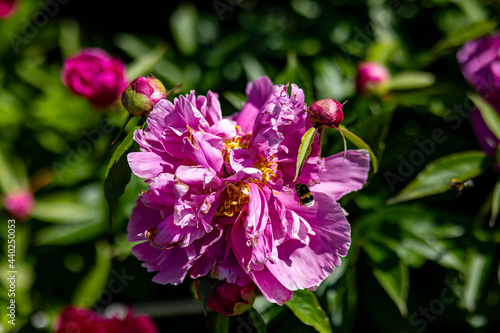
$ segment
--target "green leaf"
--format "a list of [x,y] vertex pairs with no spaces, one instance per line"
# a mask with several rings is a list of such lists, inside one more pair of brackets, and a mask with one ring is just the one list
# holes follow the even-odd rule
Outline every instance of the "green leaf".
[[476,250],[471,252],[469,257],[468,266],[464,271],[465,276],[463,298],[465,308],[471,313],[475,311],[477,304],[485,286],[487,285],[488,272],[493,261],[491,255],[486,255]]
[[306,103],[311,104],[314,102],[312,91],[312,81],[311,76],[309,72],[300,61],[295,51],[289,51],[287,54],[287,62],[284,70],[275,77],[274,82],[277,84],[295,83],[304,90]]
[[28,188],[27,184],[28,182],[25,168],[23,162],[19,159],[17,155],[6,152],[0,146],[0,188],[2,192],[7,193],[16,190],[20,188]]
[[104,191],[106,202],[108,203],[110,216],[110,221],[112,221],[113,214],[119,199],[124,192],[127,185],[130,181],[131,177],[131,170],[128,164],[127,158],[127,154],[138,149],[138,144],[134,141],[133,134],[135,130],[140,128],[139,124],[129,133],[117,149],[116,149],[111,158],[107,168],[104,183]]
[[207,303],[210,296],[213,291],[219,282],[217,280],[207,277],[203,277],[196,280],[196,288],[199,295],[201,299],[204,311],[206,314]]
[[68,245],[80,243],[93,239],[102,233],[106,228],[106,224],[104,224],[102,220],[97,220],[95,221],[75,224],[63,225],[56,225],[44,228],[36,232],[34,239],[34,244],[38,245]]
[[322,98],[332,98],[336,100],[343,100],[347,96],[354,93],[354,85],[345,80],[343,80],[344,74],[338,64],[330,59],[326,58],[321,58],[319,59],[315,59],[313,63],[315,74],[314,79],[314,83],[317,93],[317,97]]
[[191,55],[195,53],[198,47],[196,30],[198,17],[196,8],[190,4],[180,4],[170,16],[170,25],[171,31],[178,47],[181,52],[186,55]]
[[425,88],[433,85],[435,81],[435,77],[432,73],[416,71],[406,71],[394,74],[390,82],[390,90],[401,90],[416,89]]
[[105,289],[111,266],[111,255],[110,246],[104,241],[96,243],[96,253],[95,264],[76,288],[76,292],[73,297],[72,304],[76,306],[91,307],[98,301],[101,294]]
[[104,210],[101,204],[103,199],[102,194],[102,185],[97,183],[93,183],[72,191],[64,191],[56,192],[39,196],[31,217],[47,222],[63,224],[93,223],[97,221],[103,221],[104,214]]
[[395,261],[394,264],[388,267],[380,268],[384,265],[377,265],[377,267],[373,268],[373,273],[381,285],[397,306],[402,316],[406,317],[408,314],[407,304],[409,280],[409,276],[408,267],[401,261]]
[[326,314],[320,306],[315,294],[311,291],[307,289],[294,291],[292,298],[287,302],[285,304],[295,315],[300,320],[306,325],[314,327],[317,331],[322,333],[327,332],[333,332]]
[[367,144],[360,138],[356,135],[350,131],[344,126],[340,124],[340,127],[345,137],[350,141],[357,147],[361,149],[365,149],[368,150],[370,157],[371,162],[374,169],[374,173],[377,173],[378,169],[378,161],[376,156],[368,144]]
[[146,53],[142,55],[129,65],[127,69],[127,75],[128,81],[132,81],[137,77],[144,75],[146,75],[156,67],[166,52],[167,48],[165,44],[159,44],[153,51]]
[[61,21],[60,26],[59,33],[60,31],[59,40],[59,44],[63,57],[66,58],[75,54],[81,49],[80,38],[80,29],[77,21],[73,19],[68,19],[68,18]]
[[249,310],[250,316],[253,322],[253,326],[256,330],[257,333],[266,333],[267,330],[264,319],[262,317],[258,311],[253,308],[252,308]]
[[479,151],[467,151],[446,156],[438,159],[428,164],[425,169],[418,174],[416,178],[395,196],[387,201],[387,205],[432,195],[444,192],[450,189],[450,181],[455,178],[462,182],[475,177],[481,174],[486,170],[491,167],[492,163],[491,159],[483,152]]
[[223,93],[223,97],[237,110],[240,110],[245,102],[247,101],[247,95],[239,92],[235,92],[227,91]]
[[264,69],[258,60],[254,55],[250,53],[246,53],[241,56],[241,60],[247,79],[249,82],[258,78],[262,76],[266,76],[267,75]]
[[229,332],[229,317],[224,315],[218,314],[217,315],[215,331],[217,333],[225,333]]
[[492,21],[486,21],[474,22],[468,25],[456,29],[448,34],[445,38],[441,40],[433,47],[432,52],[435,53],[439,53],[450,48],[456,47],[461,45],[465,43],[466,41],[483,36],[489,33],[497,26],[497,22],[490,20]]
[[311,127],[304,135],[301,140],[301,144],[300,144],[298,156],[297,158],[296,173],[295,177],[293,181],[295,182],[299,177],[303,166],[306,161],[311,150],[311,145],[313,144],[317,128]]
[[487,126],[496,137],[500,139],[500,116],[494,108],[488,103],[476,94],[468,94],[468,96],[474,103],[479,110]]
[[493,191],[492,204],[491,213],[491,217],[489,223],[490,227],[494,226],[496,220],[499,214],[500,210],[500,177],[497,181]]

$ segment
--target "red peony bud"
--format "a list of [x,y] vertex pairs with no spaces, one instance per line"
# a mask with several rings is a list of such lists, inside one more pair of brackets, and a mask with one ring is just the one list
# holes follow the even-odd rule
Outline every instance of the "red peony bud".
[[[255,293],[255,285],[252,281],[242,287],[235,284],[231,284],[223,281],[221,281],[214,289],[210,295],[207,302],[207,307],[220,314],[228,316],[239,315],[245,312],[251,308],[254,302],[256,294]],[[201,298],[197,286],[197,281],[195,281],[195,285],[198,297],[201,301]]]
[[112,58],[106,51],[96,48],[83,49],[78,55],[65,60],[62,72],[62,78],[65,85],[74,93],[88,99],[91,103],[97,107],[108,107],[114,104],[120,96],[126,86],[125,71],[125,66],[119,58]]
[[331,98],[329,99],[324,99],[314,102],[308,110],[308,115],[311,122],[316,125],[324,125],[332,127],[338,127],[342,123],[343,119],[343,105],[339,102]]
[[366,61],[359,64],[357,73],[356,84],[356,90],[357,94],[361,96],[378,95],[382,95],[386,93],[389,88],[390,74],[386,67],[379,63]]
[[19,4],[19,0],[0,0],[0,19],[7,19],[14,15],[17,12]]
[[122,104],[132,116],[141,116],[139,115],[147,116],[154,106],[158,101],[167,97],[167,94],[164,86],[161,81],[154,77],[141,76],[133,80],[122,94]]
[[68,307],[61,313],[57,330],[57,333],[73,332],[92,333],[100,332],[113,333],[134,333],[138,332],[145,333],[158,333],[158,329],[152,319],[144,315],[135,317],[129,312],[125,319],[113,318],[106,318],[95,312],[93,310],[80,308]]
[[6,211],[13,217],[22,221],[28,219],[31,215],[34,208],[34,199],[33,195],[30,191],[26,190],[20,190],[15,192],[7,193],[3,198],[3,203]]

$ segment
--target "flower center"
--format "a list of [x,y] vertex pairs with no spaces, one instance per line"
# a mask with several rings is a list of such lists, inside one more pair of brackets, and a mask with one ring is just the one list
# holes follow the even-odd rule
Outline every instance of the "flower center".
[[[214,216],[233,216],[241,211],[245,204],[248,203],[250,192],[248,182],[240,181],[236,183],[227,185],[222,194],[227,198],[218,208]],[[250,182],[266,185],[270,181],[276,178],[277,163],[272,161],[272,157],[269,161],[266,157],[260,157],[254,162],[253,167],[262,171],[262,176],[260,180],[252,179]],[[244,135],[239,135],[230,140],[224,140],[224,149],[222,153],[226,163],[230,163],[229,157],[232,150],[239,148],[247,149],[250,140],[251,134]],[[238,126],[237,127],[238,132],[241,133],[241,132]]]
[[248,201],[250,191],[247,183],[240,182],[233,184],[228,184],[223,193],[227,198],[219,207],[216,212],[214,216],[228,216],[230,217],[240,212],[243,207]]
[[[230,163],[230,159],[229,159],[231,151],[234,149],[241,148],[247,149],[250,140],[251,134],[248,134],[244,135],[238,135],[233,138],[234,139],[224,141],[224,146],[223,151],[224,161],[229,164]],[[240,132],[240,128],[236,124],[237,131]]]
[[260,183],[265,185],[271,180],[277,177],[276,175],[277,167],[277,163],[267,159],[265,157],[261,157],[254,163],[253,167],[262,171],[262,176],[261,181],[257,181],[253,180],[255,182]]

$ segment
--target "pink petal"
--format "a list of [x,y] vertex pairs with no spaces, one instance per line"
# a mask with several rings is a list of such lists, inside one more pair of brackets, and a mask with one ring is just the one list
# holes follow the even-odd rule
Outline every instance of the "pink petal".
[[[293,292],[284,286],[275,276],[275,275],[268,270],[266,265],[262,270],[258,271],[253,270],[248,273],[253,282],[255,283],[263,295],[268,301],[282,305],[292,297]],[[309,272],[309,268],[300,273],[304,275],[304,272]]]
[[173,175],[168,173],[163,173],[153,178],[149,182],[149,190],[141,194],[140,199],[144,205],[150,208],[161,210],[164,217],[170,215],[173,211],[173,207],[175,200],[175,194],[173,190],[173,187],[176,182]]
[[250,133],[253,128],[254,122],[260,109],[265,103],[272,92],[273,88],[273,85],[271,81],[267,76],[263,76],[247,84],[246,91],[248,99],[241,111],[231,118],[240,126],[243,133]]
[[244,286],[250,282],[250,279],[240,266],[229,246],[222,236],[217,242],[210,246],[196,262],[190,271],[190,276],[194,279],[208,275],[212,278],[241,286]]
[[209,167],[218,172],[222,169],[223,161],[222,154],[223,142],[221,138],[208,133],[194,132],[191,137],[184,137],[180,148],[184,154],[188,157],[196,164],[205,167]]
[[136,205],[132,211],[129,222],[127,228],[128,235],[126,239],[130,242],[132,242],[144,240],[145,239],[137,236],[137,235],[154,226],[160,223],[163,219],[161,215],[159,210],[153,209],[146,207],[139,198],[136,202]]
[[187,186],[189,193],[198,194],[204,193],[206,194],[218,189],[221,183],[213,169],[204,167],[194,166],[188,166],[182,165],[177,168],[175,175],[178,181]]
[[262,176],[262,171],[258,169],[251,167],[245,167],[240,170],[234,174],[224,179],[224,181],[228,182],[229,183],[233,183],[242,180],[247,180],[249,181],[253,179],[260,180],[261,180]]
[[173,164],[167,162],[163,160],[160,156],[155,153],[151,152],[132,152],[127,155],[127,159],[130,167],[135,175],[141,178],[145,178],[147,179],[155,177],[161,173],[165,172],[169,172],[173,170]]
[[283,134],[279,131],[276,120],[273,115],[265,113],[259,113],[253,129],[253,133],[248,146],[250,151],[257,156],[265,156],[271,154],[276,148],[276,147],[284,138]]
[[234,172],[237,172],[245,168],[252,168],[255,160],[256,159],[254,155],[249,151],[247,149],[239,148],[235,148],[237,149],[233,149],[230,153],[230,162],[232,169],[233,167]]
[[314,193],[316,204],[312,207],[294,206],[293,194],[280,193],[279,198],[291,209],[297,214],[307,220],[316,234],[308,236],[311,238],[308,246],[298,240],[291,239],[286,241],[278,247],[279,259],[275,264],[267,262],[266,267],[285,287],[291,290],[295,290],[316,287],[333,272],[335,267],[340,265],[341,261],[339,256],[345,256],[350,246],[350,227],[339,204],[333,201],[332,197],[323,193]]
[[319,175],[321,183],[310,187],[310,190],[318,192],[323,192],[331,195],[334,199],[336,201],[346,194],[357,190],[361,189],[366,182],[368,175],[370,164],[369,152],[365,150],[348,150],[345,160],[343,160],[344,153],[342,152],[324,159],[325,163],[326,171]]
[[154,230],[150,230],[155,235],[150,240],[151,246],[161,249],[167,249],[176,246],[183,248],[189,246],[196,240],[200,239],[206,235],[205,229],[197,226],[179,226],[174,224],[173,214],[163,220]]
[[228,119],[224,119],[220,121],[211,126],[210,131],[211,134],[221,137],[224,140],[230,140],[232,139],[236,136],[237,132],[236,134],[235,122]]
[[147,242],[137,245],[132,248],[132,253],[141,261],[145,262],[141,265],[146,268],[147,268],[148,272],[158,271],[152,281],[162,284],[172,284],[177,285],[183,281],[191,265],[187,255],[186,251],[178,247],[173,247],[172,249],[164,250],[157,249],[151,246],[148,241]]
[[220,122],[222,118],[220,103],[218,99],[218,94],[210,91],[208,91],[207,94],[205,117],[207,121],[210,125],[216,124]]

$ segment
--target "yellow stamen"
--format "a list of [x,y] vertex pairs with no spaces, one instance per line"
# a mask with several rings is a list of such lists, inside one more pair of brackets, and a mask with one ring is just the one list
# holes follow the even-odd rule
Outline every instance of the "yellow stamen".
[[[242,182],[241,181],[236,183],[227,185],[222,194],[227,198],[218,208],[214,216],[233,216],[239,213],[248,201],[250,192],[248,183]],[[253,167],[262,171],[262,176],[260,180],[254,179],[251,182],[264,185],[276,178],[277,167],[277,163],[266,159],[265,157],[261,157],[254,163]],[[230,162],[229,158],[230,152],[234,149],[242,148],[247,149],[250,140],[251,134],[239,135],[230,140],[224,141],[224,147],[223,154],[225,162],[229,164]],[[241,131],[237,128],[238,133]]]
[[249,186],[245,183],[240,182],[233,184],[229,184],[225,189],[223,195],[226,195],[227,197],[226,201],[220,205],[215,214],[215,216],[227,216],[231,217],[240,212],[244,205],[248,203],[249,193]]
[[258,169],[262,171],[262,174],[261,181],[254,181],[259,183],[266,184],[271,180],[277,177],[276,175],[277,167],[277,163],[272,161],[273,160],[268,160],[264,157],[262,157],[254,164],[254,168]]
[[224,160],[226,163],[230,163],[229,156],[230,158],[230,152],[234,149],[238,148],[242,148],[247,149],[249,141],[251,134],[246,134],[248,135],[241,136],[237,136],[230,140],[225,140],[224,143],[224,151],[223,149]]

